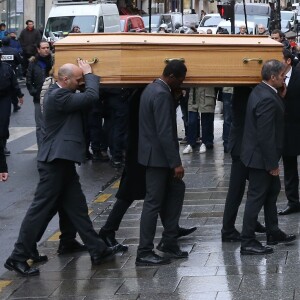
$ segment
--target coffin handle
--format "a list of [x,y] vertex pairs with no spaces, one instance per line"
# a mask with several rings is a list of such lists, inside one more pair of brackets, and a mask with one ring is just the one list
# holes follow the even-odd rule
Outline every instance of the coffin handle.
[[257,64],[262,64],[263,60],[264,59],[258,58],[243,58],[243,63],[246,64],[249,62],[253,61],[257,61],[259,63]]
[[[87,61],[88,64],[93,64],[99,62],[99,59],[97,57],[93,57],[91,61]],[[83,60],[82,58],[78,58],[78,59]]]
[[165,63],[168,63],[174,60],[178,60],[184,63],[185,63],[185,59],[183,58],[166,58],[165,61]]

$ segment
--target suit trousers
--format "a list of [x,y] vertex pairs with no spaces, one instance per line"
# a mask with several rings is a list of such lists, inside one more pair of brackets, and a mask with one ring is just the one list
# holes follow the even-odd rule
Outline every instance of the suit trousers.
[[300,206],[299,199],[299,182],[298,167],[297,156],[283,156],[284,176],[285,191],[287,199],[288,199],[288,206],[293,207],[297,206],[296,207]]
[[252,246],[256,244],[255,235],[255,230],[257,222],[258,215],[264,205],[264,211],[265,221],[267,233],[273,233],[279,230],[278,225],[277,209],[276,204],[277,198],[281,188],[279,176],[273,176],[269,174],[266,170],[260,169],[248,168],[249,172],[249,180],[248,195],[245,207],[243,223],[243,227],[241,235],[242,241],[241,246],[243,247]]
[[153,243],[155,235],[158,216],[160,212],[163,216],[163,222],[164,230],[162,236],[162,242],[163,242],[169,245],[177,245],[178,224],[181,213],[184,197],[185,185],[183,181],[174,178],[173,170],[168,168],[152,167],[147,167],[146,172],[146,195],[143,206],[140,227],[140,242],[138,248],[137,255],[143,255],[143,253],[152,251],[154,247]]
[[45,228],[49,221],[49,216],[61,205],[76,229],[91,255],[91,256],[100,255],[106,249],[106,245],[98,236],[94,229],[88,214],[88,209],[85,197],[82,191],[78,175],[73,161],[58,159],[51,162],[38,162],[38,169],[40,178],[33,201],[27,212],[20,229],[19,236],[10,258],[20,261],[25,261],[31,257],[31,252],[34,248],[41,233],[41,229]]
[[222,234],[232,234],[235,230],[235,223],[238,212],[239,207],[242,201],[248,176],[248,169],[241,161],[239,156],[232,155],[232,161],[230,179],[229,183],[229,187],[226,199],[223,220]]

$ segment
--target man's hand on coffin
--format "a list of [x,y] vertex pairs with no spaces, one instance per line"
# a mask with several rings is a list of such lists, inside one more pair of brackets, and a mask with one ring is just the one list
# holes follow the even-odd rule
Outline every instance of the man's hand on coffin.
[[92,69],[90,65],[91,64],[88,64],[86,60],[83,60],[78,58],[78,65],[82,70],[83,71],[83,75],[85,75],[91,73],[92,73]]

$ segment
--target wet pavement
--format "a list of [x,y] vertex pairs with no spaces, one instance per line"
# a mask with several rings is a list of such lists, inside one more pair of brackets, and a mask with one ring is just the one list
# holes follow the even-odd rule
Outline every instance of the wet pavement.
[[[99,266],[92,266],[88,253],[60,256],[56,254],[59,232],[53,235],[39,245],[39,251],[48,255],[50,261],[39,265],[41,274],[33,278],[23,278],[13,272],[6,272],[0,278],[0,299],[64,299],[131,300],[135,299],[152,300],[206,300],[215,299],[219,300],[232,299],[300,299],[300,263],[299,225],[300,213],[279,217],[280,228],[286,232],[297,234],[297,240],[289,246],[284,245],[274,246],[274,254],[262,256],[240,256],[240,243],[221,243],[221,224],[230,171],[231,156],[223,152],[221,135],[222,121],[218,116],[215,122],[215,148],[203,154],[195,153],[182,155],[185,172],[186,191],[184,204],[179,225],[186,227],[197,226],[197,230],[189,236],[180,239],[180,246],[189,253],[189,258],[175,260],[169,265],[157,267],[136,267],[135,262],[142,202],[136,200],[125,216],[117,235],[119,241],[129,246],[129,252],[119,253]],[[118,181],[114,181],[90,204],[90,216],[97,232],[105,221],[115,200],[114,196],[118,187]],[[278,208],[284,207],[287,201],[282,189],[278,201]],[[238,215],[236,227],[241,230],[244,200]],[[155,246],[160,239],[162,226],[159,221],[156,234]],[[266,237],[261,234],[257,238],[265,243]],[[264,223],[262,213],[258,218]],[[184,146],[179,147],[182,153]]]

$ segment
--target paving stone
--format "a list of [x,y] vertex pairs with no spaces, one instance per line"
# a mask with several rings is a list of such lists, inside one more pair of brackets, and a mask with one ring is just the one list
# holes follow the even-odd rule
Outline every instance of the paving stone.
[[218,292],[218,294],[216,300],[251,300],[255,299],[272,300],[276,299],[285,300],[290,300],[294,299],[296,300],[297,299],[292,297],[294,297],[294,292],[293,290],[285,291],[260,290],[258,291],[250,292],[244,293],[246,292]]
[[238,275],[230,275],[226,276],[208,276],[202,277],[204,276],[192,277],[183,277],[179,285],[176,290],[179,294],[188,292],[191,293],[209,292],[228,291],[238,291],[239,287],[242,280],[242,276]]
[[117,294],[130,294],[138,292],[139,293],[155,294],[164,293],[173,293],[178,285],[180,281],[180,278],[167,277],[163,278],[157,278],[153,277],[155,278],[131,278],[125,279],[125,281],[118,291]]
[[35,280],[30,280],[33,278],[29,278],[23,283],[21,288],[17,289],[16,291],[12,293],[11,297],[16,298],[29,298],[48,297],[52,295],[62,283],[62,281],[58,280],[43,280],[39,279]]
[[119,279],[100,279],[78,280],[66,280],[62,282],[52,295],[57,297],[74,296],[86,296],[88,295],[94,297],[102,297],[105,295],[114,295],[120,287],[125,280],[121,278]]
[[254,265],[256,266],[250,265],[236,265],[232,266],[228,265],[230,266],[219,266],[216,275],[237,275],[258,274],[270,274],[277,273],[278,266],[276,265]]
[[155,294],[157,295],[149,294],[140,294],[139,300],[215,300],[216,298],[216,292],[205,292],[203,293],[196,293],[176,294]]
[[139,294],[132,294],[128,295],[103,295],[105,296],[98,295],[97,297],[89,296],[85,297],[84,300],[136,300],[140,299],[139,296]]
[[237,251],[233,252],[211,253],[211,254],[205,266],[215,266],[238,265],[253,265],[280,264],[284,264],[286,259],[287,253],[286,251],[278,251],[274,253],[267,255],[263,256],[257,255],[240,255],[239,248]]
[[159,268],[156,272],[154,276],[156,278],[172,277],[176,277],[180,278],[186,276],[211,276],[216,275],[217,271],[217,267],[202,267],[198,266],[192,267],[176,267],[175,269],[173,264],[170,265],[164,268]]
[[91,260],[89,255],[78,257],[79,258],[73,260],[68,264],[64,270],[67,271],[74,270],[87,271],[91,270],[108,269],[114,269],[123,267],[126,262],[128,259],[128,257],[122,256],[117,254],[113,257],[108,258],[103,260],[103,263],[99,265],[92,265]]
[[157,272],[157,268],[130,268],[124,267],[121,269],[111,269],[103,270],[103,269],[96,271],[96,272],[93,276],[93,278],[146,278],[153,278],[153,277]]
[[286,290],[288,291],[299,287],[300,278],[300,274],[290,273],[292,274],[262,274],[256,275],[254,274],[244,275],[243,280],[240,286],[240,290],[244,292],[254,292],[260,290],[268,290],[279,291]]

